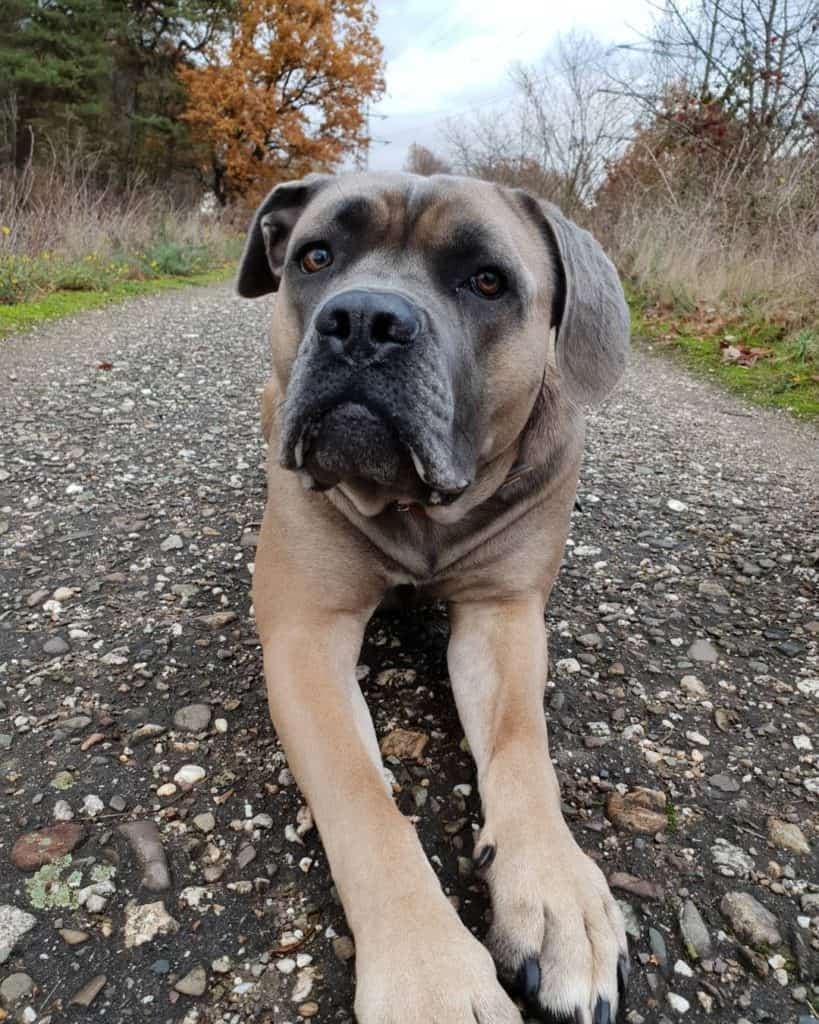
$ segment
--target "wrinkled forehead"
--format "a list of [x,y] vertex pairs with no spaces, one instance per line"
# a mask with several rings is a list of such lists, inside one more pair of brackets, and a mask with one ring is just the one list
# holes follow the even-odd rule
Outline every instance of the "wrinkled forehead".
[[489,183],[446,176],[424,178],[407,175],[358,175],[339,179],[316,197],[299,220],[296,233],[300,240],[321,240],[324,232],[340,231],[353,237],[362,248],[422,253],[428,256],[464,261],[493,258],[514,260],[515,256],[534,258],[532,237],[511,194]]

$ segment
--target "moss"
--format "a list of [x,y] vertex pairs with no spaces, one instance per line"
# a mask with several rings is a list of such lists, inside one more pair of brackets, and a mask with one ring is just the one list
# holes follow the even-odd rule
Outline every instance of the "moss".
[[[632,333],[635,344],[650,343],[653,350],[669,354],[695,373],[716,381],[732,392],[757,404],[786,410],[800,418],[819,419],[819,329],[803,329],[791,334],[780,324],[751,317],[721,318],[717,316],[692,314],[690,309],[673,306],[658,309],[652,305],[651,297],[632,289],[627,289],[632,316]],[[729,338],[732,345],[769,349],[771,353],[748,367],[724,362],[720,342]]]

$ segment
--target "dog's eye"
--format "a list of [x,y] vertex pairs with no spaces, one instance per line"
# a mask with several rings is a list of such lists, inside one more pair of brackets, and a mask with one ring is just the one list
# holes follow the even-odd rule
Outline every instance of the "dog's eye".
[[492,299],[499,297],[505,291],[506,283],[504,277],[500,272],[492,268],[485,268],[471,277],[470,282],[470,286],[474,293],[482,297]]
[[333,260],[332,254],[327,246],[313,246],[305,251],[301,256],[300,261],[301,268],[305,273],[312,274],[327,268],[332,264]]

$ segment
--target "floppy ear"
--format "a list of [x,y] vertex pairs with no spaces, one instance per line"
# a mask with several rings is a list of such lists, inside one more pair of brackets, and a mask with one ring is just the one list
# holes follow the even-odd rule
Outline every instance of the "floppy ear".
[[598,405],[612,390],[622,375],[626,365],[630,333],[630,315],[617,272],[593,236],[567,219],[557,207],[526,195],[525,200],[530,213],[537,217],[556,257],[557,285],[552,326],[557,328],[555,351],[562,384],[572,399],[579,404]]
[[330,179],[329,175],[311,174],[300,180],[280,184],[270,192],[256,211],[247,237],[239,268],[236,286],[239,296],[253,298],[278,290],[285,254],[291,232],[308,202]]

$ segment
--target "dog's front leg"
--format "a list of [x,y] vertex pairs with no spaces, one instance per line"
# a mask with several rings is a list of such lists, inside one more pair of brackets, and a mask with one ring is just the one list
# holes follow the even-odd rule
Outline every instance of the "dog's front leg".
[[573,1024],[611,1024],[621,1000],[628,968],[626,938],[621,915],[599,868],[579,849],[562,816],[558,783],[549,755],[543,699],[547,670],[547,650],[541,594],[508,600],[456,603],[451,606],[452,636],[449,649],[449,670],[460,717],[477,766],[485,821],[476,849],[476,861],[484,871],[492,894],[493,918],[489,942],[502,973],[514,982],[530,1002]]
[[408,820],[399,812],[384,781],[380,756],[372,723],[354,674],[369,607],[358,612],[330,608],[333,587],[321,587],[297,572],[286,555],[276,560],[270,533],[261,546],[254,592],[271,714],[293,774],[312,809],[356,944],[357,958],[356,1015],[363,1024],[520,1024],[520,1015],[499,985],[491,956],[463,925],[443,893]]

